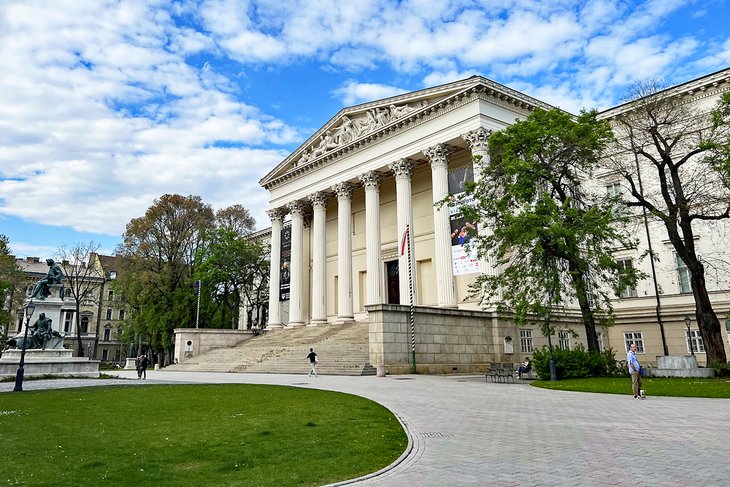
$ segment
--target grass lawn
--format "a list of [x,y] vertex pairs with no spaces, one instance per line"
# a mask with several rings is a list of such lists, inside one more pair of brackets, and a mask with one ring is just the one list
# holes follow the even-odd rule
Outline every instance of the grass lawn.
[[[726,378],[705,379],[695,378],[644,378],[642,387],[648,396],[702,397],[711,398],[730,398],[730,379]],[[548,389],[572,391],[632,395],[631,380],[628,376],[620,378],[602,378],[572,379],[556,381],[536,381],[531,384],[534,386]]]
[[297,486],[320,485],[356,477],[378,470],[393,462],[406,448],[407,438],[398,420],[385,408],[364,398],[340,393],[290,387],[234,384],[230,385],[184,385],[101,387],[0,393],[0,428],[4,450],[0,479],[0,485],[98,486],[106,485],[161,486]]

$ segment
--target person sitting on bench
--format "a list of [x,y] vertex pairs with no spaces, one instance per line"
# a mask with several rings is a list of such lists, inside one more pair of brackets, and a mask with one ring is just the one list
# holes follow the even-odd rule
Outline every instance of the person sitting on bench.
[[519,366],[518,371],[518,376],[521,380],[523,372],[524,373],[526,373],[531,371],[531,363],[529,357],[524,359],[523,363]]

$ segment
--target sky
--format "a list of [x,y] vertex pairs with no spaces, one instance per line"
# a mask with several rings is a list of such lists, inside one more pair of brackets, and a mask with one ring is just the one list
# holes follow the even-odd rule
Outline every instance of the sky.
[[162,194],[198,195],[215,209],[241,203],[254,215],[259,229],[268,227],[268,195],[257,182],[343,107],[463,79],[478,74],[576,114],[581,108],[605,109],[620,103],[633,82],[658,78],[670,84],[682,83],[730,66],[730,1],[657,0],[636,2],[617,0],[403,0],[269,0],[137,0],[131,1],[1,0],[0,13],[0,233],[9,237],[11,251],[20,258],[57,256],[59,247],[94,241],[109,255],[121,241],[127,222],[142,215]]

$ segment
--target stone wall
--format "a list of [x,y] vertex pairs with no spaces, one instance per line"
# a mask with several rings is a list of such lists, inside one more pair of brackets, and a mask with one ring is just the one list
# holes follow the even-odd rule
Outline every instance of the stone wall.
[[[499,361],[505,358],[503,339],[509,322],[490,312],[422,307],[415,307],[416,372],[426,374],[483,373],[492,361]],[[375,366],[384,366],[388,374],[406,374],[410,372],[412,356],[411,347],[410,315],[408,306],[382,304],[367,306],[370,324],[370,363]],[[512,356],[507,361],[516,361]]]
[[237,344],[254,336],[252,331],[248,330],[214,329],[206,329],[184,328],[184,329],[174,329],[175,339],[175,348],[174,357],[177,362],[183,362],[188,359],[216,348],[227,348],[235,346]]

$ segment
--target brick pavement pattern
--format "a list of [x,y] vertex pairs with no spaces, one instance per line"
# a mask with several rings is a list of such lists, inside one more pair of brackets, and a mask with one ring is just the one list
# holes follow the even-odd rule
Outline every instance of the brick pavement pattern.
[[[318,377],[270,374],[238,374],[149,371],[147,381],[130,380],[135,371],[119,371],[120,379],[70,379],[47,381],[25,381],[24,390],[115,384],[135,384],[141,386],[163,383],[247,383],[297,386],[346,392],[369,398],[387,407],[401,419],[410,437],[408,451],[389,468],[368,477],[338,484],[365,486],[652,486],[730,486],[730,400],[718,399],[649,397],[645,402],[631,399],[629,379],[625,396],[541,390],[525,384],[485,384],[482,377],[458,376]],[[0,383],[0,392],[12,393],[13,383]]]

